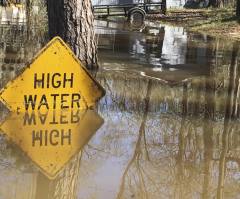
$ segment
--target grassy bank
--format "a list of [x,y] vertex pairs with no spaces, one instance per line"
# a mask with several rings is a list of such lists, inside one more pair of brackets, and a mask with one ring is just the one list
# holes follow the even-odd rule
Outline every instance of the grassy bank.
[[164,21],[169,23],[183,26],[187,28],[191,31],[195,31],[207,33],[211,35],[222,37],[227,37],[230,39],[235,39],[240,40],[240,19],[235,17],[235,10],[230,8],[226,9],[193,9],[195,10],[187,9],[173,10],[169,10],[166,16],[161,15],[148,17],[153,20],[159,20]]

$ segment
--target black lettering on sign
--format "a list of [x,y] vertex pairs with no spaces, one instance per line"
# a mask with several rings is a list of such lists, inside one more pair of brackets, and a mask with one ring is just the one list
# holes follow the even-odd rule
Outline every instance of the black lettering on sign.
[[35,129],[32,133],[32,146],[35,147],[36,146],[36,142],[40,143],[39,144],[39,146],[42,146],[43,137],[43,133],[42,130],[38,131],[35,131]]
[[71,112],[71,122],[72,124],[77,123],[80,121],[80,116],[79,115],[80,111],[78,109],[75,114],[73,110]]
[[[61,79],[60,81],[59,77],[61,77],[61,74],[59,73],[55,73],[54,75],[53,73],[52,80],[52,86],[53,88],[57,88],[61,87]],[[58,78],[57,80],[56,77],[58,77]]]
[[68,96],[69,98],[69,94],[62,94],[61,97],[61,109],[66,109],[70,107],[67,105],[66,105],[68,101],[67,98]]
[[65,132],[64,128],[60,130],[54,129],[50,131],[47,130],[33,131],[32,132],[32,147],[38,146],[42,147],[43,146],[56,146],[60,145],[62,146],[67,145],[71,145],[72,141],[72,133],[71,129],[67,129],[69,130]]
[[[80,109],[80,103],[81,97],[79,93],[74,93],[70,94],[51,94],[48,96],[44,95],[46,94],[40,95],[24,95],[24,100],[25,110],[35,110],[36,107],[39,110],[45,107],[45,108],[49,110],[50,108],[53,109],[62,108],[60,109],[76,108]],[[51,103],[52,101],[52,105]]]
[[54,74],[49,73],[45,73],[39,74],[35,73],[34,76],[34,89],[41,88],[61,88],[59,87],[66,88],[73,88],[74,78],[74,73],[69,73],[71,74],[66,73],[62,74],[58,73],[52,73]]
[[48,73],[47,76],[47,88],[50,88],[50,73]]
[[34,112],[28,113],[30,112],[25,112],[24,116],[23,117],[23,125],[26,126],[28,125],[29,126],[41,124],[42,125],[46,125],[51,124],[49,125],[64,124],[75,124],[80,122],[80,110],[71,110],[71,112],[65,111],[61,111],[61,112],[57,114],[56,111],[57,110],[52,110],[52,112],[48,111],[44,113],[38,112],[38,114]]
[[49,106],[47,100],[46,95],[42,95],[42,97],[39,103],[38,109],[39,111],[42,106],[46,106],[47,109],[49,109]]
[[51,97],[53,97],[53,109],[56,109],[57,99],[57,97],[60,95],[58,94],[51,94]]
[[51,124],[58,124],[56,117],[56,111],[54,109],[52,117],[52,121],[48,123]]
[[69,83],[70,85],[69,84],[70,88],[73,88],[73,73],[71,73],[71,77],[70,78],[66,76],[68,75],[65,73],[64,72],[63,84],[63,88],[66,88],[66,84]]
[[81,97],[79,93],[73,93],[72,95],[72,99],[71,108],[74,108],[74,103],[78,109],[79,107],[80,109],[80,101]]
[[35,108],[37,97],[37,95],[34,95],[34,98],[32,95],[26,96],[28,95],[24,95],[24,100],[25,110],[28,110],[29,109],[29,105],[33,111]]
[[46,122],[46,120],[48,115],[48,111],[44,114],[39,112],[38,115],[40,121],[43,126]]
[[[59,144],[60,143],[56,140],[56,138],[59,138],[59,131],[57,130],[52,130],[50,133],[50,144],[53,146],[55,146]],[[54,138],[55,138],[55,140],[53,139]]]
[[71,137],[72,133],[70,128],[68,131],[68,132],[65,133],[64,130],[61,130],[61,145],[64,145],[65,141],[64,143],[64,140],[68,140],[65,142],[68,142],[68,145],[71,145]]
[[[23,120],[24,118],[24,122],[23,124],[24,126],[29,125],[27,126],[35,125],[40,122],[42,125],[45,125],[48,114],[48,112],[47,112],[44,114],[43,114],[39,112],[38,111],[38,116],[36,116],[35,112],[31,112],[31,114],[27,112],[25,112],[24,116]],[[38,120],[39,118],[39,122]]]
[[68,124],[69,123],[66,112],[65,111],[65,115],[64,112],[61,112],[60,117],[60,124]]
[[29,125],[33,125],[31,124],[36,125],[36,119],[34,111],[33,113],[32,111],[31,116],[27,111],[24,115],[24,126]]
[[[44,107],[47,109],[56,109],[61,107],[61,109],[75,108],[80,108],[80,101],[81,97],[79,93],[65,94],[53,94],[55,93],[48,95],[45,94],[41,95],[34,94],[36,95],[24,95],[24,100],[25,110],[35,110],[35,108],[39,110],[43,108]],[[64,74],[56,73],[52,73],[54,74],[48,73],[44,73],[40,74],[34,73],[34,89],[42,88],[40,89],[48,88],[46,89],[53,88],[73,88],[74,80],[74,73],[62,73]],[[52,104],[51,106],[50,108],[50,104]]]
[[34,89],[39,88],[37,87],[44,88],[44,83],[45,75],[43,74],[42,73],[40,78],[38,78],[38,74],[36,72],[34,75]]

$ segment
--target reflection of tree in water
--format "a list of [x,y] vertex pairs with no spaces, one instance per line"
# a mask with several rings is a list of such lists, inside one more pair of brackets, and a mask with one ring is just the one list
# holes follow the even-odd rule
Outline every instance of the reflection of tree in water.
[[[237,115],[239,111],[239,103],[238,105],[239,97],[239,87],[240,75],[240,71],[237,59],[239,48],[237,43],[234,43],[232,55],[232,58],[229,70],[230,74],[228,86],[228,91],[227,95],[226,106],[224,122],[224,127],[222,137],[222,148],[220,156],[219,169],[218,189],[217,194],[217,198],[220,199],[224,198],[224,184],[226,176],[226,171],[227,157],[230,153],[229,148],[230,150],[230,144],[229,142],[231,138],[230,137],[235,130],[232,125],[232,121],[237,119]],[[239,167],[240,167],[239,160],[237,160],[238,166]]]
[[[149,159],[146,140],[145,128],[147,117],[149,110],[149,104],[151,92],[152,82],[150,79],[147,86],[147,91],[146,96],[144,100],[144,105],[145,107],[143,111],[143,116],[141,124],[139,129],[139,133],[133,156],[128,164],[126,169],[123,174],[122,180],[117,198],[118,199],[122,198],[124,191],[125,184],[126,178],[131,167],[133,164],[136,168],[137,172],[139,175],[137,180],[138,180],[140,191],[141,189],[141,194],[139,195],[132,195],[132,197],[143,198],[147,198],[147,188],[144,179],[145,172],[141,168],[140,159],[144,149],[146,154],[148,160]],[[141,146],[142,141],[144,143],[144,147],[142,151]]]
[[214,72],[214,67],[210,67],[210,73],[209,78],[206,79],[205,86],[205,92],[206,90],[205,99],[206,103],[205,104],[204,122],[203,129],[203,145],[204,143],[203,158],[204,164],[203,169],[204,175],[202,191],[202,198],[210,198],[214,197],[211,194],[212,192],[210,187],[213,167],[212,163],[213,155],[213,138],[214,134],[213,129],[214,129],[215,111],[215,91],[216,87],[215,86]]
[[[98,77],[109,93],[99,106],[99,110],[109,117],[119,116],[118,120],[128,120],[126,126],[116,129],[116,125],[110,129],[112,138],[104,137],[104,147],[112,151],[108,155],[118,151],[120,147],[125,148],[124,141],[133,135],[129,134],[131,126],[137,134],[134,149],[122,175],[117,198],[191,198],[195,196],[201,198],[212,198],[216,196],[222,198],[231,192],[232,199],[236,197],[239,191],[239,182],[232,177],[239,172],[240,159],[239,148],[239,126],[238,122],[240,114],[239,107],[239,67],[237,63],[237,44],[235,44],[232,56],[232,63],[227,63],[227,60],[216,58],[216,65],[211,66],[210,77],[191,80],[178,85],[171,86],[141,77],[122,73],[112,73],[98,74]],[[58,179],[51,181],[39,174],[37,180],[40,185],[36,194],[38,198],[74,198],[76,194],[76,187],[78,183],[78,174],[80,165],[81,155],[79,154],[68,166]],[[43,40],[35,40],[39,32],[30,32],[30,40],[25,40],[26,29],[22,34],[10,32],[6,29],[2,29],[8,40],[15,44],[12,39],[18,39],[20,48],[13,46],[7,50],[7,42],[3,42],[4,60],[2,64],[6,65],[6,59],[9,59],[10,50],[18,56],[22,56],[21,45],[25,49],[23,58],[31,57],[36,43],[40,44]],[[222,46],[215,49],[217,54],[221,54],[225,44],[217,43]],[[160,53],[159,49],[149,46],[148,52]],[[155,42],[161,46],[161,40]],[[123,152],[117,155],[127,156]],[[13,66],[16,62],[8,64]],[[227,89],[227,96],[224,95]],[[113,143],[114,150],[111,149]],[[24,39],[20,40],[22,35]]]
[[[211,65],[210,77],[191,80],[175,87],[169,87],[166,85],[161,85],[153,80],[142,80],[135,77],[134,81],[123,75],[111,74],[102,76],[98,72],[98,77],[103,85],[109,91],[107,97],[103,100],[99,106],[99,110],[103,112],[110,117],[117,112],[121,118],[119,118],[118,122],[125,119],[129,119],[128,126],[116,129],[121,133],[113,133],[116,127],[115,125],[111,130],[111,137],[104,137],[104,150],[96,148],[93,150],[103,151],[109,156],[115,154],[125,156],[126,154],[118,152],[119,148],[123,147],[124,143],[122,140],[126,139],[126,128],[134,124],[139,123],[137,128],[136,139],[133,151],[122,174],[121,180],[116,198],[193,198],[194,195],[198,198],[212,198],[217,196],[218,183],[223,185],[228,188],[228,192],[231,191],[232,196],[236,198],[238,191],[237,187],[239,184],[233,178],[237,171],[230,166],[226,173],[226,165],[233,162],[238,164],[239,155],[236,150],[239,144],[239,135],[237,134],[238,124],[234,121],[229,124],[232,134],[228,133],[227,142],[232,143],[228,145],[227,154],[224,153],[225,145],[218,143],[225,142],[224,133],[222,134],[222,126],[226,127],[226,122],[223,124],[224,115],[222,114],[224,109],[229,106],[223,106],[225,99],[218,101],[215,95],[219,94],[219,85],[223,86],[217,76],[215,67]],[[52,196],[60,197],[62,194],[60,187],[65,187],[66,185],[70,195],[74,192],[73,188],[77,183],[77,178],[70,179],[66,175],[51,184]],[[237,97],[232,97],[235,106],[230,106],[234,108],[238,102]],[[130,117],[136,113],[139,122],[137,122]],[[236,96],[237,87],[234,87],[233,92]],[[238,67],[236,65],[234,70],[230,67],[232,71],[236,71]],[[158,104],[166,104],[164,108]],[[95,161],[102,158],[98,156]],[[70,173],[75,170],[69,169]],[[130,116],[125,115],[131,112]],[[78,160],[73,164],[77,165]],[[158,98],[160,94],[163,98]],[[129,132],[129,137],[133,136]],[[223,176],[223,180],[218,180]],[[220,172],[220,178],[217,177]],[[224,165],[223,170],[221,165]],[[176,96],[172,95],[173,92]]]
[[[232,62],[228,64],[225,63],[222,68],[214,64],[210,64],[209,76],[205,78],[194,79],[182,84],[182,86],[171,87],[171,91],[181,97],[181,103],[176,106],[171,106],[177,102],[172,98],[164,99],[164,97],[155,99],[158,91],[161,96],[164,89],[169,90],[163,85],[157,85],[154,80],[146,81],[142,85],[135,82],[135,84],[129,80],[123,80],[115,74],[112,78],[106,76],[105,82],[111,92],[112,99],[104,102],[100,107],[105,103],[111,106],[112,103],[122,107],[121,111],[134,110],[139,114],[138,109],[132,109],[136,103],[142,108],[143,112],[138,134],[132,156],[126,166],[122,176],[117,198],[158,198],[190,198],[194,196],[198,198],[222,198],[227,197],[234,198],[238,197],[238,192],[239,182],[237,182],[236,176],[240,169],[239,138],[239,127],[238,123],[239,113],[239,67],[237,64],[237,44],[234,44],[234,48],[232,56]],[[131,87],[141,93],[139,97],[131,99]],[[167,111],[159,113],[160,105],[164,100],[167,105]],[[144,100],[140,100],[142,95],[147,90]],[[228,67],[230,72],[228,75],[226,67]],[[221,66],[222,62],[216,60]],[[226,96],[224,90],[228,90]],[[135,88],[139,84],[139,89]],[[165,98],[169,92],[166,92]],[[218,72],[221,68],[222,72]]]
[[77,193],[77,189],[79,174],[80,165],[81,157],[82,152],[81,152],[75,156],[67,165],[61,173],[56,179],[52,180],[49,179],[43,175],[44,174],[39,173],[37,178],[37,182],[36,199],[66,199],[64,198],[72,199],[76,198]]

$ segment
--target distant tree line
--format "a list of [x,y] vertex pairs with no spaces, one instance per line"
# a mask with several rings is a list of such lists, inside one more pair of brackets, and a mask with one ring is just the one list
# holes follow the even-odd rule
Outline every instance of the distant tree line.
[[186,8],[198,9],[199,8],[210,8],[208,7],[217,8],[227,8],[225,7],[231,8],[235,7],[236,9],[236,16],[240,16],[240,0],[187,0],[184,6]]
[[236,0],[236,16],[240,17],[240,0]]
[[240,0],[233,1],[231,0],[209,0],[209,2],[208,6],[210,7],[219,8],[228,7],[232,7],[236,5],[236,16],[238,16],[239,18],[240,14]]

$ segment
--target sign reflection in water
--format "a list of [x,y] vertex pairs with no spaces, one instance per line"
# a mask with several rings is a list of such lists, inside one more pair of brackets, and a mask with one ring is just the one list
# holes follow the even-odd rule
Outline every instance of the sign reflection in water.
[[19,147],[40,169],[48,178],[55,178],[59,172],[63,169],[67,162],[76,154],[80,151],[98,129],[100,128],[104,121],[94,110],[88,110],[84,111],[76,110],[56,110],[43,113],[37,112],[28,112],[19,114],[13,113],[5,120],[1,126],[1,130],[6,134],[7,138]]

